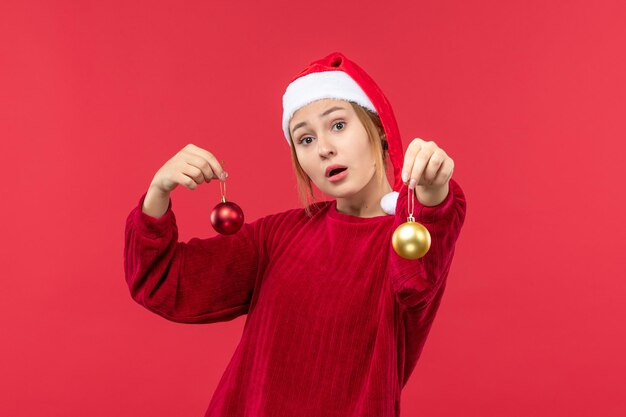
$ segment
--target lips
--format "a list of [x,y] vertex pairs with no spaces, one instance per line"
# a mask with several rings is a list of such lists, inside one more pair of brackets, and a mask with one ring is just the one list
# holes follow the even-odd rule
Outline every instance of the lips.
[[325,173],[325,177],[329,177],[343,171],[343,170],[347,169],[347,167],[342,165],[338,165],[334,164],[336,165],[331,165],[326,168]]

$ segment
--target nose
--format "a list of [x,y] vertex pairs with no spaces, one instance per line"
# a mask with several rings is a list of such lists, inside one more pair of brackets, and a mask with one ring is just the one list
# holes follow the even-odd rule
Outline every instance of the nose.
[[327,157],[330,155],[335,155],[336,151],[330,139],[323,135],[319,135],[317,139],[318,150],[318,154],[322,157]]

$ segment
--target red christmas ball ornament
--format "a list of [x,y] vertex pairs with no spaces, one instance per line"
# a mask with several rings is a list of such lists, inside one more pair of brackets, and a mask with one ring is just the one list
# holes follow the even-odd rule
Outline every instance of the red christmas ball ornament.
[[221,202],[216,205],[213,209],[210,216],[210,220],[213,227],[217,232],[223,235],[228,235],[236,233],[242,226],[244,222],[244,214],[241,208],[233,202],[226,201],[225,191],[226,185],[225,180],[220,181],[221,198]]
[[240,229],[244,222],[244,214],[241,208],[235,203],[226,201],[224,197],[223,197],[221,202],[216,205],[213,209],[210,216],[211,223],[214,229],[219,233],[225,235],[229,235],[235,233]]

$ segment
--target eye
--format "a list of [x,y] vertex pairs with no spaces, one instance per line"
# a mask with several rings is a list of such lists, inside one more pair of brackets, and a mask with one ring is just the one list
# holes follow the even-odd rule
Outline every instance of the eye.
[[341,129],[338,130],[343,130],[345,126],[345,122],[341,121],[334,124],[334,126],[336,126],[341,125]]
[[[311,139],[312,141],[312,137],[305,137],[301,138],[298,142],[299,144],[303,144],[304,141],[308,139]],[[312,142],[306,142],[306,144],[310,144]]]

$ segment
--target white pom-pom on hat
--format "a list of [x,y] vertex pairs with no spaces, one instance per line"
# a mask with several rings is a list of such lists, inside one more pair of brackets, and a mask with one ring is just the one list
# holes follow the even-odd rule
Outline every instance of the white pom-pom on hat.
[[397,201],[399,194],[396,190],[386,194],[381,198],[380,205],[384,212],[390,215],[394,215],[396,210]]

